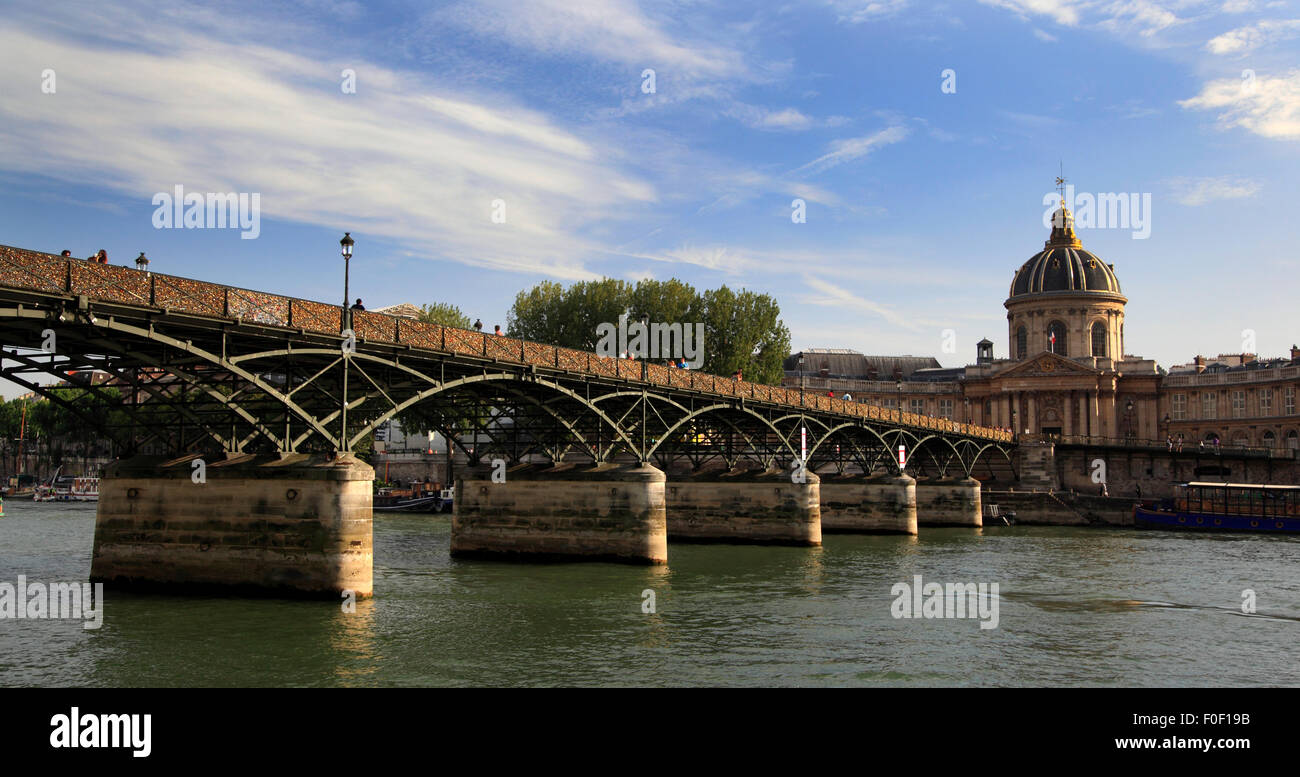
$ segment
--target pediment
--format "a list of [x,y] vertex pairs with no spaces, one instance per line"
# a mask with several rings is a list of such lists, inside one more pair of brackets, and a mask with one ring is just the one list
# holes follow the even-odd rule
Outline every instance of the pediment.
[[1044,351],[997,375],[996,378],[1056,376],[1098,376],[1102,371],[1078,363],[1054,353]]

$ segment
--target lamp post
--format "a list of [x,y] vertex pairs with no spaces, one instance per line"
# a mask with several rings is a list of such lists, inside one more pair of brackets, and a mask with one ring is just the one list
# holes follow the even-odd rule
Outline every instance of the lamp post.
[[1126,444],[1132,444],[1134,438],[1133,421],[1132,417],[1135,404],[1131,398],[1126,401],[1125,408]]
[[345,282],[343,302],[343,315],[341,321],[344,329],[349,328],[349,305],[348,301],[349,297],[349,278],[350,260],[354,244],[354,240],[350,236],[350,232],[345,232],[345,236],[340,241],[342,255],[345,260]]
[[901,397],[903,385],[902,379],[896,380],[897,404],[897,410],[900,414],[900,419],[903,411],[902,401]]
[[801,352],[798,360],[798,364],[800,380],[801,402],[801,406],[805,389],[804,368],[804,358]]
[[[346,453],[350,451],[350,444],[347,435],[349,350],[345,343],[343,350],[341,364],[342,368],[341,421],[339,445],[341,453]],[[354,241],[346,231],[344,236],[340,241],[342,255],[345,260],[345,284],[341,322],[343,330],[350,329],[350,311],[348,306],[349,290],[349,267]]]
[[1167,413],[1163,420],[1166,432],[1167,441],[1172,450],[1171,416]]

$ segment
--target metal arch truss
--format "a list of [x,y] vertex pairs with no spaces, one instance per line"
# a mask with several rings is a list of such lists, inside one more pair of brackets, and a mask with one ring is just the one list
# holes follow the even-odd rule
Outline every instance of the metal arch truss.
[[[443,433],[476,464],[485,459],[564,461],[569,458],[600,462],[632,460],[665,467],[685,459],[694,468],[720,463],[730,468],[746,460],[764,467],[794,467],[801,454],[801,430],[806,430],[809,469],[898,471],[897,446],[908,447],[908,472],[968,474],[992,450],[1008,457],[1013,445],[813,411],[793,414],[787,406],[568,371],[366,341],[345,352],[343,338],[265,325],[96,303],[93,311],[63,298],[33,294],[27,299],[0,304],[1,376],[64,405],[127,453],[153,448],[169,454],[211,449],[229,452],[281,452],[351,450],[393,417],[408,417]],[[87,390],[73,402],[35,379],[42,372]],[[94,370],[109,375],[109,383],[91,384]],[[52,329],[54,348],[41,349]]]

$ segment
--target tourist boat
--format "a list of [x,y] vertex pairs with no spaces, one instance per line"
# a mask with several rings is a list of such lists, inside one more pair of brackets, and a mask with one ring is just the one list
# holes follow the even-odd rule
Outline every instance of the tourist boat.
[[99,494],[99,477],[66,476],[57,471],[52,478],[46,483],[37,486],[33,493],[33,501],[39,502],[58,501],[97,501]]
[[1138,505],[1135,509],[1135,524],[1141,528],[1201,530],[1205,531],[1300,532],[1300,486],[1287,486],[1198,481],[1176,484],[1174,498],[1161,500],[1154,508]]

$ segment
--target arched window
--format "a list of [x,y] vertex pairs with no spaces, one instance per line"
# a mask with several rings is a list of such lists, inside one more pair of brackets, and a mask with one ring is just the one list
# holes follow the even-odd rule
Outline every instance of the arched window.
[[1262,441],[1263,447],[1270,448],[1274,448],[1276,444],[1276,438],[1274,432],[1271,430],[1265,430],[1262,435]]
[[1107,336],[1106,327],[1100,321],[1093,324],[1091,331],[1092,345],[1092,355],[1095,357],[1105,358],[1107,355]]
[[1291,430],[1287,436],[1287,447],[1293,450],[1300,448],[1300,438],[1295,430]]
[[1016,338],[1017,358],[1021,360],[1027,358],[1027,329],[1022,325],[1017,331]]
[[1047,337],[1049,350],[1056,354],[1065,355],[1068,353],[1066,335],[1066,327],[1061,321],[1052,321],[1048,328]]

